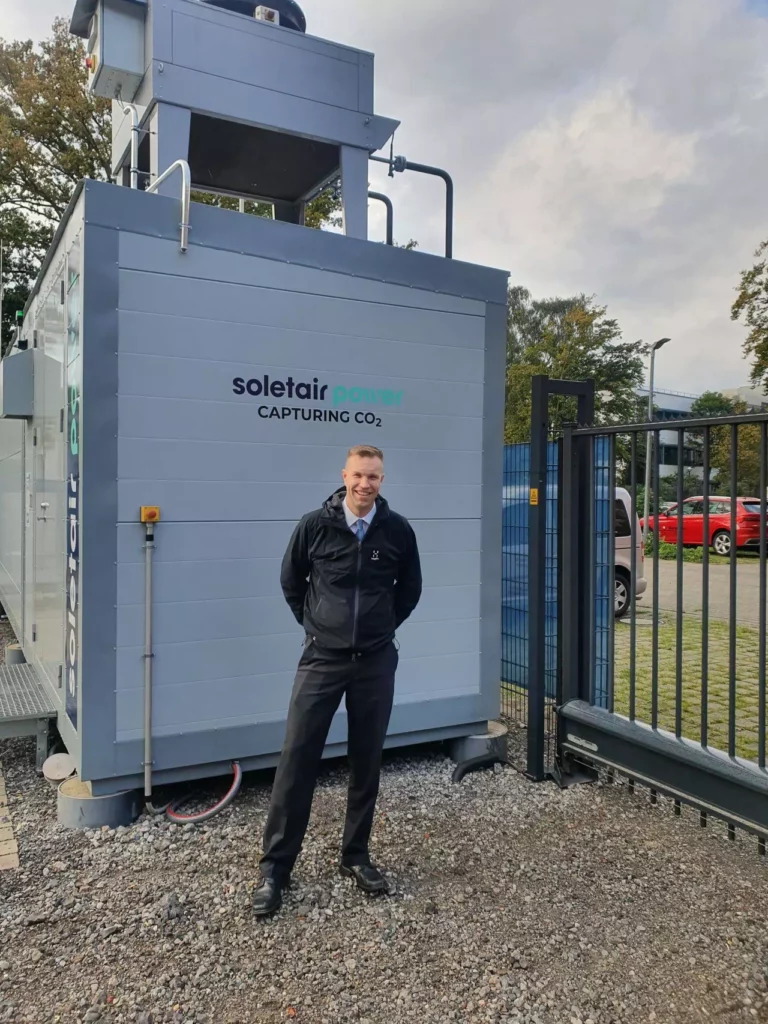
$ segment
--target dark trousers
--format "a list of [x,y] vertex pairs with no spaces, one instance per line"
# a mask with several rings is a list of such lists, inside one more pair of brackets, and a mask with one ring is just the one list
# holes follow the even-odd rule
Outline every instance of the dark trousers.
[[294,684],[288,715],[285,741],[273,785],[270,807],[264,833],[264,850],[260,865],[261,875],[287,881],[300,851],[309,819],[319,766],[332,720],[344,695],[348,722],[349,782],[346,821],[342,842],[341,859],[346,866],[370,863],[368,849],[379,785],[382,752],[392,708],[398,653],[393,643],[376,652],[353,656],[320,649],[310,641],[302,653]]

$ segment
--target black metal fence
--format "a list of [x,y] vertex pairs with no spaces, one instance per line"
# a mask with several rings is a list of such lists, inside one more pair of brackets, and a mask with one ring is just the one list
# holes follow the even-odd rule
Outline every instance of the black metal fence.
[[[594,383],[552,380],[543,375],[532,377],[531,426],[530,443],[506,446],[503,483],[502,618],[502,715],[513,728],[509,748],[511,758],[531,779],[542,780],[555,768],[556,742],[555,713],[562,673],[562,619],[560,550],[562,530],[561,482],[563,477],[562,432],[563,409],[570,409],[572,417],[589,424],[594,410]],[[552,401],[559,403],[556,416],[550,417]]]
[[[768,826],[768,774],[766,770],[766,603],[768,415],[567,429],[563,440],[562,623],[562,694],[559,702],[559,760],[565,773],[575,761],[612,768],[672,798],[678,811],[684,802],[698,807],[702,825],[711,814],[727,821],[732,838],[736,824],[758,833],[762,853]],[[646,460],[651,466],[648,523],[642,519]],[[662,466],[660,450],[676,443],[677,467]],[[684,454],[693,447],[701,456],[692,470]]]

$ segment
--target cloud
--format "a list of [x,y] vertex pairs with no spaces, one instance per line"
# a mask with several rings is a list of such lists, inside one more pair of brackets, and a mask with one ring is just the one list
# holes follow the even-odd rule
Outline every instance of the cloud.
[[[647,113],[634,109],[623,84],[602,88],[565,117],[551,117],[515,140],[499,157],[484,180],[483,199],[472,214],[482,211],[481,222],[488,226],[482,248],[492,244],[498,259],[512,255],[517,266],[523,261],[531,278],[544,281],[551,277],[554,259],[558,277],[571,279],[573,288],[584,278],[584,249],[592,249],[594,266],[612,267],[616,248],[622,249],[629,237],[650,230],[671,189],[690,179],[694,170],[696,135],[677,135],[655,127]],[[551,280],[550,288],[557,287],[557,280]]]
[[2,0],[2,21],[0,25],[0,37],[8,40],[33,38],[36,42],[48,34],[54,20],[58,16],[68,18],[74,8],[74,0],[70,3],[65,0],[41,0],[31,4],[28,0]]

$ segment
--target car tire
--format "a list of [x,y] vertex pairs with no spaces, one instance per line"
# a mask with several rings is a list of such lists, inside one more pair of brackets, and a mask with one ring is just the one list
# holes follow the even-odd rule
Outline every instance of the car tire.
[[614,610],[616,619],[621,618],[628,613],[631,603],[630,575],[621,570],[616,570],[615,575],[615,591]]
[[712,547],[715,553],[721,556],[726,557],[730,555],[731,551],[731,535],[726,531],[719,531],[712,537]]

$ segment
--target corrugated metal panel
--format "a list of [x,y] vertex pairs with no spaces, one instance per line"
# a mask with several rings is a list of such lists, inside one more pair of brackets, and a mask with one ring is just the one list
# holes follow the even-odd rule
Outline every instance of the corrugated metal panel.
[[[283,718],[287,712],[293,677],[293,669],[269,676],[230,678],[218,676],[213,680],[158,688],[153,705],[153,718],[157,735],[167,734],[180,728],[208,728],[230,724],[246,724]],[[479,653],[454,653],[424,657],[401,658],[397,674],[396,702],[438,699],[447,696],[463,696],[479,692]],[[141,689],[118,691],[119,739],[139,738],[141,730],[143,695]]]
[[24,487],[22,450],[24,424],[3,420],[0,424],[0,594],[4,606],[15,628],[20,630],[23,616],[23,568],[22,561],[24,514]]
[[120,265],[124,269],[167,274],[170,267],[176,276],[280,290],[350,299],[360,302],[376,302],[453,313],[485,317],[485,302],[412,286],[408,287],[295,264],[218,249],[205,249],[192,245],[182,260],[177,260],[178,248],[176,241],[149,239],[144,236],[123,232],[120,237]]
[[[381,283],[220,251],[198,250],[179,276],[176,247],[145,238],[122,240],[120,257],[143,268],[120,271],[118,621],[118,738],[135,739],[141,722],[143,609],[142,533],[135,521],[140,504],[160,504],[163,516],[157,532],[154,621],[155,721],[159,733],[280,719],[287,709],[302,635],[279,590],[279,563],[295,522],[339,485],[344,454],[349,445],[367,440],[385,449],[385,497],[416,527],[423,559],[425,590],[418,608],[399,633],[401,656],[396,700],[415,702],[480,693],[481,528],[485,323],[476,303]],[[233,392],[233,379],[264,381],[284,383],[277,397]],[[299,382],[316,383],[326,394],[297,395]],[[285,408],[322,412],[321,420],[281,412]],[[347,411],[350,421],[329,422],[327,411]],[[281,410],[280,418],[260,416],[259,408]],[[369,422],[354,423],[356,413],[369,414]],[[226,273],[240,284],[215,279]]]
[[[484,320],[480,317],[410,308],[399,305],[323,296],[258,287],[256,282],[250,286],[198,279],[191,280],[172,275],[122,270],[120,276],[120,309],[188,319],[209,320],[218,325],[217,334],[228,323],[298,330],[312,334],[346,335],[361,340],[393,340],[403,343],[436,344],[440,346],[484,349]],[[211,344],[214,352],[216,337],[212,333]]]
[[[307,347],[305,332],[299,329],[268,325],[230,323],[222,330],[212,309],[206,319],[184,319],[184,331],[169,331],[169,324],[162,315],[123,310],[119,315],[122,355],[156,355],[162,352],[166,357],[217,360],[248,364],[257,359],[266,369],[282,365],[298,366],[306,359]],[[409,342],[406,350],[398,339],[377,338],[373,345],[354,335],[314,331],[314,344],[322,346],[322,368],[324,373],[361,371],[367,375],[391,374],[394,366],[414,379],[431,378],[435,371],[436,346],[444,349],[440,355],[439,380],[481,384],[484,379],[484,352],[479,349],[444,345],[440,335],[426,335],[419,341]],[[407,366],[403,362],[403,353],[407,351]]]

